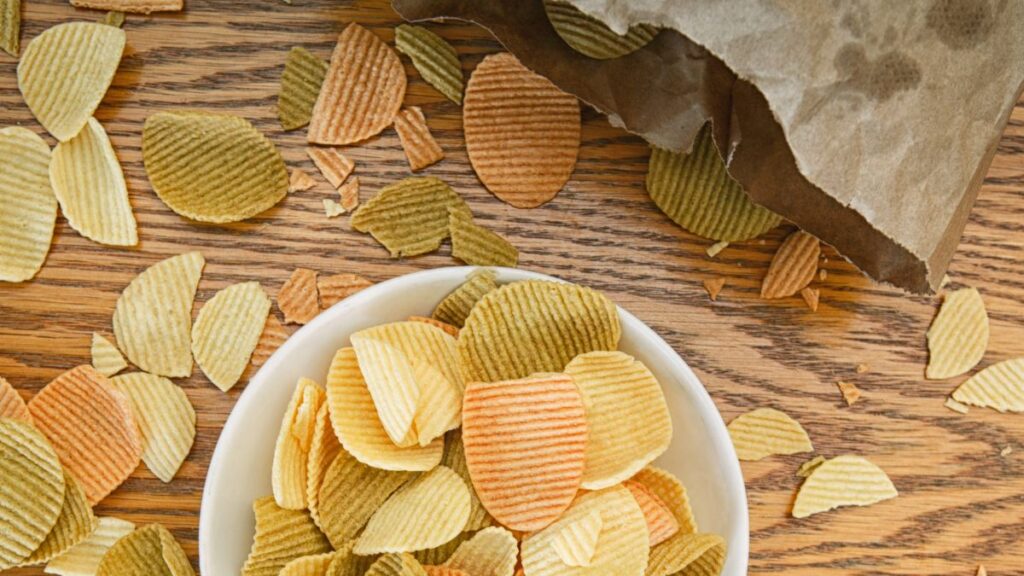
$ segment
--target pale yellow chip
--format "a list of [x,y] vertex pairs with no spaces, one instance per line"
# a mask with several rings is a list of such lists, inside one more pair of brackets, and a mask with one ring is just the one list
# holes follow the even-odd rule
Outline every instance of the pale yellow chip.
[[436,547],[456,537],[466,525],[469,517],[471,505],[469,489],[463,480],[448,467],[439,466],[404,486],[387,500],[372,516],[353,547],[353,552],[360,555],[393,552],[408,552]]
[[807,433],[797,421],[781,411],[771,408],[759,408],[733,419],[727,427],[739,460],[748,461],[756,461],[772,455],[788,455],[813,451],[813,446]]
[[678,525],[678,533],[687,534],[697,532],[697,524],[692,511],[686,489],[677,477],[664,470],[653,466],[648,466],[636,474],[631,480],[644,486],[666,506],[676,518]]
[[51,560],[46,566],[44,570],[47,574],[56,574],[62,576],[94,576],[103,557],[109,548],[124,536],[132,532],[136,528],[133,523],[113,517],[98,517],[96,528],[86,539],[59,556]]
[[475,223],[472,215],[457,211],[450,211],[449,218],[449,228],[452,240],[452,256],[470,265],[514,267],[518,264],[519,252],[510,242],[498,234]]
[[432,318],[460,328],[464,326],[465,321],[476,304],[484,295],[498,287],[496,279],[497,275],[495,271],[483,268],[477,270],[470,274],[466,281],[442,300],[433,311]]
[[62,211],[70,226],[85,237],[105,245],[122,246],[135,246],[138,242],[135,218],[128,197],[127,185],[119,162],[105,130],[95,118],[90,118],[78,134],[66,141],[57,144],[53,152],[49,170],[51,184]]
[[396,554],[392,553],[381,556],[365,573],[365,576],[426,576],[426,573],[418,561],[411,555],[407,553]]
[[148,468],[165,483],[171,482],[191,450],[196,434],[196,413],[183,389],[168,379],[142,372],[136,372],[114,377],[110,381],[112,385],[130,399],[133,414],[141,432],[143,444],[142,458]]
[[[798,230],[787,237],[774,255],[761,287],[761,298],[772,299],[787,297],[797,293],[806,288],[813,279],[817,271],[820,254],[820,241],[809,233]],[[812,310],[816,310],[818,294],[814,292]]]
[[277,505],[285,509],[300,510],[307,508],[307,477],[309,453],[313,444],[316,425],[316,416],[325,399],[325,392],[315,381],[302,377],[297,384],[281,422],[275,448],[272,470],[272,480],[273,492]]
[[210,381],[222,391],[230,390],[240,379],[262,334],[271,306],[270,300],[258,282],[252,281],[233,285],[219,291],[200,309],[191,332],[191,349],[197,364]]
[[796,472],[796,475],[805,478],[809,476],[819,465],[826,461],[825,457],[821,455],[818,455],[813,458],[803,463]]
[[307,508],[315,523],[323,530],[324,526],[320,516],[320,491],[325,477],[330,467],[342,449],[331,425],[328,405],[325,398],[316,414],[312,441],[307,459],[306,484],[306,494]]
[[373,282],[357,274],[345,273],[317,277],[317,287],[322,308],[326,309],[360,291],[373,285]]
[[42,266],[50,247],[57,213],[57,201],[50,184],[48,169],[51,157],[50,149],[40,137],[26,128],[12,126],[0,129],[0,155],[4,160],[4,170],[0,171],[0,229],[5,231],[0,237],[0,282],[20,282],[33,278]]
[[1024,412],[1024,358],[1015,358],[994,364],[977,373],[960,385],[952,394],[952,399],[958,402],[974,406],[991,408],[1003,412]]
[[444,154],[441,148],[431,134],[422,110],[416,106],[411,106],[400,111],[395,117],[394,126],[412,171],[418,171],[438,162],[444,158]]
[[929,379],[946,379],[966,373],[981,360],[987,348],[989,337],[989,320],[982,297],[976,288],[964,288],[946,294],[939,312],[933,321],[927,333],[929,360],[925,375]]
[[294,168],[290,171],[288,192],[304,191],[308,190],[316,186],[316,181],[304,171],[298,168]]
[[398,50],[409,57],[424,80],[456,104],[461,104],[464,87],[463,74],[457,52],[447,41],[423,26],[401,24],[395,28],[395,43]]
[[513,534],[504,528],[495,526],[486,528],[476,533],[468,540],[459,545],[449,559],[445,562],[444,566],[474,576],[513,576],[518,557],[518,543]]
[[334,552],[330,552],[296,558],[285,565],[279,573],[279,576],[326,576],[328,570],[336,555]]
[[253,504],[256,526],[253,544],[242,570],[242,576],[279,576],[280,571],[292,560],[303,557],[331,552],[331,545],[305,511],[286,510],[277,506],[272,495],[256,500]]
[[713,576],[720,574],[726,555],[726,543],[720,535],[709,533],[692,533],[688,534],[679,534],[651,549],[649,565],[645,576],[672,576],[676,575]]
[[262,366],[271,356],[290,336],[289,332],[273,312],[270,312],[267,317],[261,334],[253,351],[250,361],[251,365],[255,367]]
[[127,534],[121,538],[106,552],[97,569],[96,576],[195,576],[187,557],[173,536],[160,524],[150,524]]
[[322,201],[325,213],[328,218],[333,218],[345,213],[345,209],[341,204],[334,200],[325,198]]
[[565,0],[544,0],[543,4],[549,20],[560,37],[575,50],[589,57],[602,60],[621,57],[640,49],[652,40],[660,30],[656,26],[645,24],[638,24],[630,27],[626,34],[619,35],[599,20],[583,12]]
[[309,123],[312,111],[328,68],[327,63],[304,48],[296,46],[289,51],[281,78],[277,106],[279,119],[284,130],[294,130]]
[[16,419],[30,423],[32,422],[31,417],[25,402],[15,388],[4,378],[0,376],[0,418],[5,418]]
[[284,315],[286,323],[292,323],[305,324],[312,320],[320,311],[320,307],[317,288],[317,275],[315,271],[300,267],[295,270],[286,282],[282,286],[277,295],[278,306]]
[[184,0],[70,0],[71,4],[77,7],[107,10],[116,10],[126,12],[148,14],[155,12],[162,12],[179,11],[183,9]]
[[119,64],[126,41],[126,33],[119,28],[93,22],[69,22],[50,27],[30,41],[20,59],[17,72],[19,88],[27,105],[39,122],[59,141],[64,142],[76,136],[86,124],[105,95]]
[[896,497],[898,493],[892,482],[883,470],[863,457],[852,455],[843,455],[825,461],[813,469],[798,491],[792,512],[794,518],[803,518],[843,506],[865,506]]
[[95,332],[92,334],[91,351],[92,365],[97,371],[105,376],[112,376],[127,367],[127,363],[119,350],[110,341],[100,334]]
[[568,566],[579,567],[589,566],[595,552],[603,523],[601,513],[597,510],[592,510],[590,513],[565,526],[552,537],[551,544],[561,561]]
[[69,550],[83,541],[93,532],[97,525],[97,521],[85,493],[74,478],[64,471],[65,491],[61,512],[55,524],[46,538],[39,546],[22,564],[26,565],[45,563]]
[[113,316],[113,328],[119,347],[134,364],[146,372],[166,377],[188,377],[192,371],[192,355],[190,347],[191,313],[194,297],[205,261],[200,252],[189,252],[160,261],[148,268],[131,281],[119,297]]
[[12,56],[17,58],[20,48],[21,0],[0,0],[0,48]]
[[355,163],[336,148],[329,148],[307,147],[306,150],[307,154],[312,160],[318,169],[331,185],[338,189],[355,168]]
[[469,518],[463,531],[475,531],[495,524],[494,520],[488,513],[480,501],[473,486],[466,461],[464,445],[462,441],[462,429],[456,429],[446,434],[444,456],[441,463],[456,472],[464,481],[470,489],[471,503],[471,510]]

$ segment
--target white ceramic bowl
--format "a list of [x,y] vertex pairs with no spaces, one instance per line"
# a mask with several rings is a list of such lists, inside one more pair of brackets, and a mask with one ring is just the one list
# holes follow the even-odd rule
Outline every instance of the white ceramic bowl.
[[[199,535],[201,573],[205,576],[233,576],[239,574],[253,539],[254,521],[251,506],[254,499],[271,494],[271,469],[275,442],[280,422],[298,378],[305,376],[323,383],[335,350],[348,344],[349,335],[361,329],[414,315],[427,315],[442,298],[465,280],[472,267],[453,267],[414,273],[387,281],[364,290],[329,309],[294,334],[251,379],[229,417],[218,442],[207,475],[202,501]],[[749,537],[745,489],[738,462],[722,419],[706,390],[689,367],[663,339],[630,313],[619,308],[623,334],[619,348],[644,362],[662,383],[674,426],[672,445],[656,463],[678,476],[687,488],[700,530],[723,534],[729,546],[724,576],[745,576],[747,572]],[[554,279],[543,275],[515,269],[498,269],[500,283],[529,279]]]

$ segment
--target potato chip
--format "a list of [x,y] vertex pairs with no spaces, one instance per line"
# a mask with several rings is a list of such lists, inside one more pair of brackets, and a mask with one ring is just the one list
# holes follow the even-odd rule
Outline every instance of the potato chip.
[[201,307],[191,330],[191,348],[197,364],[210,381],[222,391],[228,391],[237,383],[246,367],[263,331],[271,306],[270,300],[258,282],[252,281],[233,285],[219,291]]
[[976,288],[964,288],[946,294],[942,305],[927,333],[929,353],[929,362],[925,374],[927,379],[942,379],[954,377],[965,373],[978,364],[985,352],[989,338],[989,321],[984,302]]
[[442,300],[433,311],[432,318],[460,328],[464,325],[466,319],[477,302],[487,293],[497,288],[496,274],[493,270],[479,269],[470,274],[466,281]]
[[100,334],[94,332],[92,336],[91,347],[91,352],[92,366],[99,372],[105,376],[112,376],[127,367],[127,363],[118,349],[108,340]]
[[729,423],[728,430],[739,460],[744,461],[756,461],[772,455],[787,455],[813,451],[813,446],[806,432],[798,422],[781,411],[771,408],[759,408],[739,416]]
[[257,367],[262,366],[270,357],[290,336],[288,331],[273,312],[270,312],[267,317],[261,334],[253,351],[250,361],[251,365]]
[[559,372],[579,354],[600,350],[616,350],[621,334],[617,307],[600,292],[573,284],[531,280],[511,283],[488,293],[481,298],[466,320],[458,342],[458,348],[466,380],[492,381],[521,378],[537,372]]
[[661,386],[645,365],[625,353],[596,351],[577,356],[563,370],[572,377],[582,394],[586,411],[588,434],[585,466],[582,487],[589,490],[596,490],[617,484],[627,479],[665,452],[672,440],[672,424]]
[[444,158],[444,154],[441,148],[431,134],[422,110],[415,105],[401,110],[395,117],[394,126],[412,171],[417,171],[436,163]]
[[577,567],[589,566],[594,554],[603,524],[602,517],[598,510],[592,510],[589,514],[564,527],[552,537],[551,544],[561,561],[568,566]]
[[312,441],[307,459],[306,482],[306,494],[307,508],[315,523],[324,531],[323,521],[320,517],[320,501],[319,494],[328,470],[342,449],[331,425],[328,405],[325,400],[318,409],[316,414]]
[[370,568],[365,574],[365,576],[426,576],[424,569],[412,555],[405,553],[400,554],[386,554],[380,557]]
[[698,132],[690,154],[680,154],[654,147],[650,157],[646,179],[646,188],[653,201],[674,222],[691,233],[715,240],[734,242],[756,237],[780,224],[781,217],[753,203],[739,184],[728,173],[724,162],[712,139],[710,123]]
[[5,418],[16,419],[31,423],[31,417],[24,401],[16,389],[14,389],[6,379],[0,376],[0,418]]
[[345,209],[341,205],[341,204],[334,200],[324,198],[322,201],[324,207],[325,215],[329,218],[333,218],[345,213]]
[[[471,510],[468,522],[463,531],[474,531],[491,526],[494,522],[481,503],[473,486],[466,461],[461,428],[449,432],[445,439],[445,450],[441,464],[451,469],[459,475],[470,489],[471,505]],[[442,562],[448,558],[443,558]]]
[[58,455],[44,436],[29,423],[14,419],[0,418],[0,476],[4,481],[0,483],[0,570],[6,570],[20,564],[28,558],[39,545],[43,543],[61,515],[65,496],[65,478]]
[[318,277],[317,286],[322,307],[326,309],[360,291],[373,285],[373,282],[357,274],[343,273]]
[[703,285],[708,294],[711,301],[717,301],[718,296],[725,284],[726,280],[720,277],[718,278],[706,279],[703,281]]
[[294,168],[290,171],[288,192],[305,191],[311,189],[316,185],[316,181],[304,171],[298,168]]
[[125,19],[125,12],[112,10],[105,13],[98,21],[106,25],[114,26],[119,28],[123,27]]
[[165,204],[177,213],[190,219],[204,222],[223,223],[241,221],[257,215],[271,208],[286,196],[290,178],[278,149],[246,119],[228,114],[193,111],[163,111],[147,116],[143,130],[143,157],[145,169],[155,192]]
[[370,234],[388,250],[392,257],[415,256],[436,250],[449,234],[449,210],[453,209],[467,215],[471,214],[468,206],[462,198],[444,182],[434,177],[417,177],[405,179],[385,187],[353,214],[352,225],[355,230]]
[[296,46],[289,51],[281,78],[277,105],[278,117],[283,129],[287,131],[297,129],[309,123],[315,103],[327,72],[327,63],[304,48]]
[[706,249],[706,253],[709,258],[714,258],[726,248],[731,244],[727,241],[718,241],[713,244]]
[[[411,554],[423,565],[440,565],[447,561],[461,544],[467,541],[473,536],[473,532],[463,531],[453,539],[439,546],[425,550],[416,551]],[[470,488],[472,486],[467,483]]]
[[126,182],[120,165],[105,130],[95,118],[89,118],[86,124],[77,135],[63,142],[58,143],[53,152],[50,168],[50,180],[62,211],[70,226],[85,237],[102,244],[117,246],[135,246],[138,242],[135,219],[129,202]]
[[331,185],[338,188],[352,172],[355,167],[355,163],[350,159],[338,150],[334,148],[330,148],[306,147],[307,155],[311,158],[318,169]]
[[680,531],[679,522],[667,505],[649,488],[644,484],[631,480],[622,484],[631,492],[644,514],[649,534],[650,546],[654,547],[668,539]]
[[351,176],[338,190],[341,200],[341,205],[347,212],[351,212],[357,209],[360,203],[360,199],[359,195],[360,189],[360,179],[356,176]]
[[953,411],[957,412],[961,414],[965,414],[969,413],[970,407],[966,404],[960,402],[951,397],[947,397],[944,402],[944,406]]
[[387,470],[425,471],[434,468],[441,460],[445,443],[439,438],[426,447],[412,446],[405,448],[398,447],[392,442],[378,416],[370,393],[361,371],[353,348],[341,348],[332,359],[327,385],[327,397],[332,425],[336,434],[344,448],[361,462],[370,466]]
[[648,466],[639,472],[631,479],[631,483],[641,484],[654,496],[672,512],[678,524],[678,533],[687,534],[697,532],[697,525],[691,509],[686,489],[677,478],[665,470],[652,466]]
[[848,406],[851,406],[859,400],[861,396],[861,391],[853,383],[845,381],[838,381],[837,385],[844,399]]
[[370,556],[357,556],[351,553],[352,541],[346,543],[344,547],[336,551],[325,576],[365,576],[370,568],[377,561],[378,556],[374,555]]
[[331,552],[331,547],[329,542],[305,511],[286,510],[277,506],[272,495],[256,500],[253,504],[256,522],[254,542],[242,570],[242,576],[279,576],[280,571],[292,560],[303,557]]
[[112,378],[109,382],[130,400],[133,414],[141,432],[143,447],[142,458],[148,468],[165,483],[170,483],[191,450],[196,434],[196,413],[183,389],[165,378],[141,372],[135,372]]
[[161,544],[161,553],[166,566],[168,569],[168,576],[195,576],[189,558],[170,532],[161,526],[158,534]]
[[818,455],[802,464],[797,471],[796,474],[801,477],[806,478],[821,464],[826,461],[825,456]]
[[315,381],[302,377],[297,384],[281,423],[274,453],[272,478],[273,492],[277,505],[284,509],[299,510],[307,507],[307,475],[308,457],[313,443],[316,424],[316,415],[326,398],[323,390]]
[[500,53],[487,56],[478,64],[471,76],[466,89],[463,115],[464,131],[467,153],[475,171],[485,187],[501,200],[519,208],[533,208],[545,203],[555,197],[569,179],[575,166],[579,150],[581,129],[579,104],[576,98],[562,91],[547,79],[527,69],[511,53]]
[[124,12],[149,14],[153,12],[163,12],[180,11],[183,7],[183,0],[71,0],[71,4],[76,7],[106,10],[116,10]]
[[91,117],[107,91],[119,64],[126,41],[126,34],[122,29],[93,22],[68,22],[48,28],[30,41],[20,60],[17,71],[18,85],[27,105],[42,126],[60,142],[67,141],[79,133]]
[[1001,412],[1024,412],[1024,358],[1016,358],[994,364],[977,373],[960,385],[952,394],[953,399],[964,404],[995,409]]
[[462,69],[456,50],[445,40],[425,27],[407,24],[401,24],[395,28],[395,42],[397,50],[410,57],[414,66],[426,82],[435,88],[450,100],[458,104],[462,103],[464,85]]
[[55,524],[45,539],[39,546],[22,564],[27,565],[44,563],[62,554],[83,541],[93,532],[97,524],[93,511],[82,489],[70,474],[64,471],[64,497],[61,512]]
[[96,571],[96,576],[196,576],[187,557],[180,546],[167,529],[158,524],[150,524],[127,534],[114,543],[103,557]]
[[459,334],[459,328],[429,317],[417,316],[409,316],[408,321],[423,322],[438,327],[456,339]]
[[551,24],[560,37],[576,51],[592,58],[605,60],[621,57],[640,49],[651,41],[659,31],[657,27],[646,24],[638,24],[630,27],[625,35],[617,34],[601,21],[583,12],[568,2],[561,0],[544,0],[544,7]]
[[282,286],[277,295],[277,303],[284,315],[286,323],[292,323],[305,324],[312,320],[320,311],[317,286],[317,275],[315,271],[300,267],[295,269],[290,277]]
[[720,574],[725,558],[726,544],[720,535],[708,533],[693,533],[689,534],[679,534],[651,550],[646,576],[673,576],[677,575],[714,576]]
[[820,297],[820,290],[816,288],[808,287],[801,288],[800,292],[801,296],[804,300],[808,307],[812,312],[816,312],[818,308]]
[[391,124],[402,103],[406,89],[406,76],[398,55],[374,34],[360,25],[352,23],[343,30],[334,49],[324,83],[314,107],[308,131],[308,141],[312,143],[341,145],[359,142],[379,133]]
[[774,256],[761,286],[761,297],[768,299],[782,298],[795,294],[805,288],[813,279],[816,273],[820,254],[820,241],[815,237],[803,231],[798,230],[787,237],[783,242]]
[[6,232],[0,236],[0,281],[11,282],[20,282],[33,278],[42,266],[50,247],[57,213],[57,201],[50,184],[48,169],[51,157],[50,149],[40,136],[25,128],[14,126],[0,129],[0,157],[4,158],[5,169],[0,172],[0,228]]
[[49,574],[56,574],[62,576],[94,576],[103,557],[108,549],[124,536],[132,532],[136,528],[133,523],[113,517],[98,517],[97,522],[97,527],[87,538],[69,550],[49,562],[44,571]]
[[468,540],[460,545],[445,563],[446,567],[462,571],[473,576],[512,576],[518,559],[518,543],[514,536],[507,530],[501,527],[488,527],[476,533]]
[[20,49],[20,36],[21,4],[20,0],[0,0],[0,48],[17,59]]
[[471,265],[516,267],[518,261],[518,250],[502,236],[475,223],[471,214],[451,210],[449,217],[449,228],[452,240],[452,257]]
[[583,480],[587,432],[587,424],[583,398],[573,379],[565,374],[539,374],[525,379],[490,382],[469,381],[463,403],[463,440],[468,468],[477,494],[486,510],[499,522],[510,529],[525,531],[539,530],[550,524],[570,506]]
[[190,348],[191,314],[194,297],[205,261],[200,252],[188,252],[161,261],[151,266],[134,278],[121,294],[116,304],[113,316],[113,328],[119,347],[136,366],[149,373],[170,377],[188,377],[192,371],[192,354]]
[[279,576],[326,576],[328,570],[332,561],[336,555],[334,552],[330,552],[297,558],[291,561],[279,572]]
[[883,470],[863,457],[851,455],[843,455],[825,461],[813,469],[798,491],[792,512],[794,518],[803,518],[843,506],[865,506],[896,497],[898,493],[892,482]]
[[66,470],[76,477],[92,505],[96,504],[125,480],[138,465],[143,449],[143,442],[128,398],[112,386],[106,378],[87,365],[82,365],[63,373],[49,383],[30,400],[28,408],[36,425],[52,444]]

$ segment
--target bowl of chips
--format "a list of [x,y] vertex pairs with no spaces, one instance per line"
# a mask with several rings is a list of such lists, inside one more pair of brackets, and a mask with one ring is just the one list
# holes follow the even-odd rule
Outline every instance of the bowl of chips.
[[200,563],[203,574],[454,574],[459,576],[577,574],[746,574],[749,542],[746,496],[741,471],[724,423],[703,385],[677,353],[649,327],[596,291],[519,269],[455,267],[414,273],[369,287],[324,311],[281,346],[250,381],[225,424],[207,474],[200,519]]

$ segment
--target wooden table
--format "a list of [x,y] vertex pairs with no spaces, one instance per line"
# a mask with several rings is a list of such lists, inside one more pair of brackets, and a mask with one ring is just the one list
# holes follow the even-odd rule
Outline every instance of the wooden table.
[[[426,171],[447,180],[466,198],[480,221],[507,236],[521,250],[521,266],[599,288],[651,325],[695,368],[727,420],[754,407],[777,406],[802,421],[823,456],[852,452],[867,456],[888,471],[901,493],[898,499],[866,509],[846,509],[796,522],[787,514],[800,480],[794,473],[804,455],[744,464],[751,514],[751,572],[796,575],[885,574],[972,574],[980,561],[995,575],[1024,574],[1024,417],[975,408],[965,417],[942,406],[957,381],[926,382],[922,375],[927,356],[924,335],[939,300],[912,296],[870,282],[828,248],[819,310],[813,314],[798,298],[771,302],[758,299],[759,282],[786,228],[727,249],[713,260],[704,253],[710,242],[681,231],[656,209],[642,186],[649,149],[640,139],[610,127],[601,115],[585,109],[580,159],[572,180],[555,200],[535,210],[517,210],[496,200],[480,185],[467,161],[458,108],[425,84],[404,57],[410,80],[407,102],[422,106],[448,158]],[[337,0],[254,1],[189,0],[185,13],[127,17],[128,50],[98,116],[110,134],[125,170],[142,240],[136,249],[112,249],[81,238],[60,218],[50,256],[35,281],[0,287],[0,372],[28,398],[60,372],[88,361],[91,332],[110,334],[113,305],[123,287],[148,264],[189,249],[201,250],[208,261],[196,300],[201,303],[230,283],[257,278],[273,294],[297,265],[327,273],[358,272],[376,281],[453,263],[447,251],[409,260],[393,260],[368,236],[351,231],[347,218],[326,219],[320,200],[332,193],[327,183],[293,195],[261,217],[227,227],[197,224],[175,215],[151,192],[139,155],[143,119],[156,110],[185,107],[230,112],[249,118],[279,146],[289,165],[315,172],[304,152],[304,131],[281,132],[275,110],[278,82],[288,48],[300,44],[327,58],[342,26],[356,20],[391,41],[398,19],[385,2],[351,4]],[[980,287],[992,321],[991,345],[982,365],[1024,354],[1024,269],[1019,265],[1024,244],[1024,102],[1016,108],[949,274],[954,284]],[[222,394],[198,372],[180,382],[198,411],[198,434],[193,451],[174,482],[164,485],[143,467],[97,508],[99,513],[167,525],[197,562],[197,526],[204,476],[221,428],[244,385]],[[348,152],[357,162],[365,197],[409,172],[395,133],[391,131]],[[100,18],[101,13],[74,9],[61,0],[25,0],[23,44],[47,27],[67,20]],[[21,124],[41,132],[15,88],[15,59],[0,53],[0,125]],[[458,47],[466,73],[498,45],[481,29],[451,23],[432,27]],[[865,394],[854,407],[846,407],[835,385],[838,379],[853,381]],[[728,279],[718,302],[710,302],[700,282],[721,275]],[[866,374],[854,372],[861,362],[871,367]],[[11,574],[42,574],[37,568]]]

